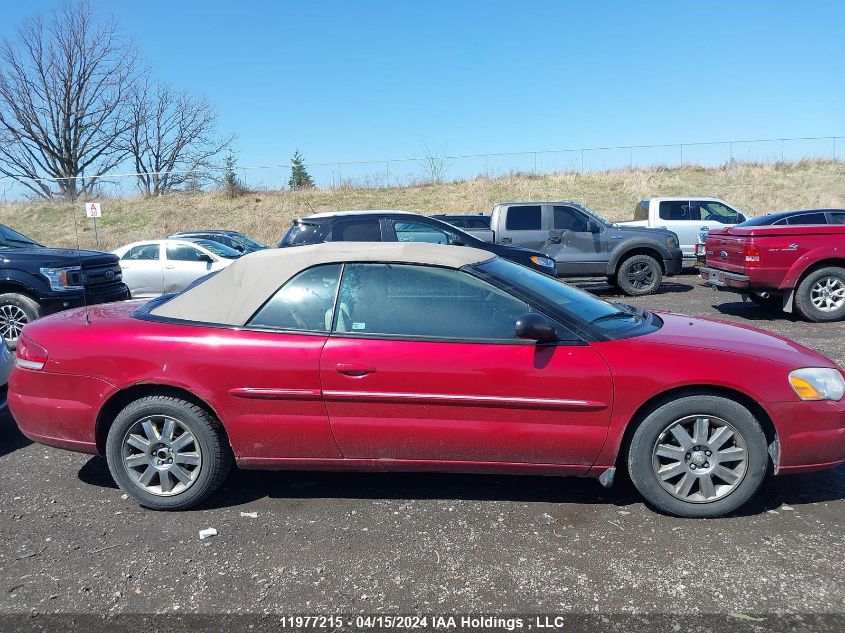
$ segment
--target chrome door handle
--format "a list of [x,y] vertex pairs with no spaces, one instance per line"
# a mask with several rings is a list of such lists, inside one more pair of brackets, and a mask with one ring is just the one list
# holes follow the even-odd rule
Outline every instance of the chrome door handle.
[[170,269],[175,269],[175,266],[173,265],[167,265],[166,264],[165,269],[172,270]]

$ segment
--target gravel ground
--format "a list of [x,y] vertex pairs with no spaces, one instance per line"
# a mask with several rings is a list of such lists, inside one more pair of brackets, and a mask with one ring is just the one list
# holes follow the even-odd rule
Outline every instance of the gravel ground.
[[[140,509],[115,486],[102,459],[30,444],[7,417],[0,426],[0,614],[58,612],[109,614],[148,613],[210,613],[507,612],[735,614],[736,622],[753,623],[747,614],[802,613],[845,614],[844,576],[845,468],[769,480],[754,501],[735,516],[714,520],[683,520],[655,514],[625,484],[605,491],[595,480],[471,475],[235,472],[210,506],[190,512],[158,513]],[[695,276],[675,277],[662,294],[630,302],[751,324],[794,338],[845,365],[845,325],[814,325],[776,316],[701,286]],[[200,541],[198,531],[211,526],[219,530],[216,537]],[[614,297],[604,284],[584,284],[602,296]]]

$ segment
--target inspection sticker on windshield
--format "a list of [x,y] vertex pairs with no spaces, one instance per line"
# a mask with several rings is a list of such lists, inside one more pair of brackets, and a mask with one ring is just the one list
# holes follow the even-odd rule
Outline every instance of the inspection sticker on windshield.
[[353,330],[365,330],[366,328],[365,323],[361,322],[353,322],[352,327]]

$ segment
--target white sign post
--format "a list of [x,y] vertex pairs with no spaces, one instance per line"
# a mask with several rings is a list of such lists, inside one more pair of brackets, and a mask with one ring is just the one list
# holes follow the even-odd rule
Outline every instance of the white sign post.
[[95,232],[96,247],[99,251],[99,242],[97,224],[97,219],[101,217],[101,203],[97,202],[89,202],[85,204],[86,214],[87,218],[92,218]]

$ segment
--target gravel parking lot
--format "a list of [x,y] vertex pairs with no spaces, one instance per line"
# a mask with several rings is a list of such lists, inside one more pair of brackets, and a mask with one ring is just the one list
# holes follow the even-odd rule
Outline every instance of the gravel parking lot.
[[[193,512],[157,513],[140,509],[115,486],[102,459],[30,444],[7,417],[0,424],[0,612],[184,613],[529,612],[727,614],[748,625],[777,612],[842,614],[845,610],[845,583],[841,569],[845,554],[845,468],[769,480],[760,495],[738,515],[715,520],[682,520],[660,515],[647,508],[627,484],[606,491],[595,480],[471,475],[235,472],[212,505]],[[777,316],[701,286],[695,275],[675,277],[662,294],[630,301],[639,305],[709,316],[752,325],[791,337],[845,364],[845,324],[815,325]],[[609,298],[616,298],[605,284],[588,283],[583,286]],[[200,541],[198,531],[211,526],[219,530],[216,537]]]

